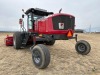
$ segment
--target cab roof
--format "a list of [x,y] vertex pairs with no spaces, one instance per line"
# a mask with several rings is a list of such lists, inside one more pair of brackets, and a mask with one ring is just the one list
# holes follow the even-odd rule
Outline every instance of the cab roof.
[[53,12],[46,12],[48,11],[43,9],[37,8],[30,8],[24,13],[27,15],[30,13],[32,13],[36,15],[43,16],[47,16],[53,14]]

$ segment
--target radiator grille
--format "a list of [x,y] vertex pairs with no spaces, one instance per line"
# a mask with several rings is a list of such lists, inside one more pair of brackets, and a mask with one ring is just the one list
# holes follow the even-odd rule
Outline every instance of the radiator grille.
[[[54,30],[62,30],[73,29],[74,30],[75,21],[75,17],[63,15],[58,15],[60,16],[56,16],[52,18],[53,26]],[[60,25],[61,24],[63,25]],[[61,26],[62,26],[62,27],[61,28]],[[63,26],[64,26],[64,27],[63,28]]]

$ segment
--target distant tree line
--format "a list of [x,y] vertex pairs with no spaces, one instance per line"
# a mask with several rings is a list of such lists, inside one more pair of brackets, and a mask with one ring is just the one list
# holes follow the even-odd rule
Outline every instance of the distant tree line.
[[84,30],[82,29],[75,29],[75,33],[84,33]]

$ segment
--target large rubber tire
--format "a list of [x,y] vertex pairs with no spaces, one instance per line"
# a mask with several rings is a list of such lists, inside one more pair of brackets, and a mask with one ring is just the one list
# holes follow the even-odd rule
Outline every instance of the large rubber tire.
[[86,55],[90,52],[91,48],[90,44],[86,41],[82,40],[81,40],[77,42],[75,46],[76,51],[80,54],[85,55]]
[[22,44],[22,39],[21,32],[15,32],[13,36],[13,44],[15,49],[20,49]]
[[49,41],[46,41],[46,45],[54,45],[55,44],[55,40],[50,40],[52,41],[47,42]]
[[49,65],[50,61],[50,53],[48,49],[45,45],[39,44],[35,46],[32,51],[32,59],[36,67],[40,69],[44,69],[45,68]]

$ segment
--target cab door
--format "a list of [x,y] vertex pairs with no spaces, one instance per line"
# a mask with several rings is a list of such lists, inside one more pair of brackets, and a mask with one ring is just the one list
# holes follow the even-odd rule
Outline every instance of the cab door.
[[32,13],[29,13],[28,15],[27,24],[28,30],[29,32],[33,32],[34,29],[33,24],[33,17]]

